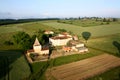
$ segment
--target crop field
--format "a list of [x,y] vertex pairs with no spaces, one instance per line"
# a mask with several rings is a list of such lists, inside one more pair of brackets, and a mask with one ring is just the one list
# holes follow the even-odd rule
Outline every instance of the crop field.
[[22,53],[18,51],[0,51],[0,80],[21,80],[26,78],[29,77],[30,73],[31,75],[31,69],[30,71],[29,65],[28,65],[26,60]]
[[91,33],[91,37],[97,37],[109,35],[120,33],[120,24],[119,23],[117,24],[101,25],[92,27],[85,27],[79,26],[68,24],[61,23],[55,22],[42,22],[42,24],[53,27],[53,28],[60,29],[67,29],[65,30],[70,31],[74,33],[74,34],[81,35],[81,33],[86,31]]
[[99,74],[104,72],[115,67],[120,66],[120,58],[115,57],[111,55],[105,54],[104,54],[90,58],[86,59],[76,62],[75,62],[68,64],[56,67],[54,67],[51,69],[51,73],[55,79],[60,80],[82,80],[86,79],[90,77],[92,77]]

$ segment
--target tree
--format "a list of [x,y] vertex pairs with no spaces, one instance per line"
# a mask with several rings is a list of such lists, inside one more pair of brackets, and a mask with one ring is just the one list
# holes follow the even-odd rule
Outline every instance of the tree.
[[117,20],[117,18],[113,18],[113,22],[116,22]]
[[42,34],[42,38],[47,44],[49,41],[49,34],[44,34],[43,36]]
[[103,20],[103,22],[106,22],[107,21],[105,17]]
[[79,20],[81,20],[81,17],[78,17]]
[[42,45],[45,44],[45,39],[43,39],[44,31],[39,29],[36,33],[37,34],[35,34],[38,39]]
[[21,31],[19,32],[14,35],[13,36],[14,43],[16,44],[24,50],[30,49],[32,46],[31,39],[29,35],[26,33]]
[[120,57],[120,43],[117,41],[113,41],[113,45],[118,49],[119,53],[117,54],[116,55]]
[[82,35],[82,37],[86,40],[86,44],[89,38],[90,38],[91,34],[90,32],[83,32]]

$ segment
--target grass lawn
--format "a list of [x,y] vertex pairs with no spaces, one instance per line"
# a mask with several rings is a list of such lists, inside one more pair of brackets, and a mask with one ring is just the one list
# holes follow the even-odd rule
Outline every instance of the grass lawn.
[[27,63],[27,62],[23,54],[19,51],[12,51],[8,50],[10,51],[0,51],[0,80],[20,80],[24,79],[30,75],[31,73],[29,66]]

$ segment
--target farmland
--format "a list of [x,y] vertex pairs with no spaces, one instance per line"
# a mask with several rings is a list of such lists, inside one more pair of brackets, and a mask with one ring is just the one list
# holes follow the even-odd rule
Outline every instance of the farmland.
[[[95,56],[105,53],[108,53],[117,56],[119,56],[120,52],[119,53],[120,47],[119,49],[120,41],[120,26],[119,22],[117,23],[113,23],[101,25],[99,23],[95,25],[88,24],[89,26],[90,27],[85,27],[78,23],[77,22],[74,24],[59,23],[55,20],[52,20],[48,21],[43,21],[26,23],[14,24],[0,26],[0,57],[1,55],[0,62],[0,67],[4,70],[0,70],[4,73],[2,74],[0,74],[0,79],[7,80],[11,80],[28,79],[28,76],[29,78],[30,79],[41,80],[46,80],[45,76],[44,72],[45,73],[48,68],[52,68],[53,67],[58,66],[69,63],[78,61]],[[31,74],[30,66],[28,65],[24,56],[21,51],[15,51],[17,50],[21,50],[15,45],[6,45],[3,43],[7,40],[8,40],[12,41],[12,37],[15,33],[19,31],[23,31],[31,35],[33,35],[38,29],[45,30],[51,30],[64,29],[80,36],[81,41],[85,42],[84,38],[83,38],[81,33],[86,31],[91,33],[90,40],[89,38],[87,43],[84,44],[88,47],[88,48],[90,52],[87,54],[79,54],[67,56],[59,57],[55,59],[53,59],[47,62],[39,62],[31,64],[33,74]],[[117,68],[110,71],[106,72],[106,74],[101,74],[102,78],[106,77],[105,75],[109,74],[111,72],[117,74],[110,77],[118,77],[119,72],[120,73],[119,69],[120,67]],[[97,77],[93,77],[93,79],[91,78],[88,80],[100,80],[95,78]],[[11,65],[8,67],[3,67],[6,66],[7,65]],[[9,72],[9,75],[5,75],[5,74]],[[12,59],[10,58],[14,59],[12,61],[8,59]],[[21,79],[20,76],[23,76]],[[1,64],[4,65],[4,66],[2,66],[1,65]],[[18,75],[16,74],[14,73],[18,73]],[[108,75],[107,77],[108,79],[109,80]],[[7,70],[10,69],[10,71]],[[29,75],[31,76],[30,78],[29,76]],[[5,70],[6,72],[3,71]],[[7,61],[9,60],[9,62]],[[19,69],[18,67],[19,65]],[[87,26],[87,23],[86,24]],[[15,75],[17,76],[14,76]]]
[[[84,42],[85,42],[83,37],[82,36],[82,32],[87,31],[88,33],[89,31],[91,35],[89,41],[88,39],[88,43],[86,43],[86,46],[92,48],[99,50],[106,51],[104,52],[110,53],[114,55],[118,55],[120,54],[119,51],[120,40],[119,42],[120,38],[120,24],[118,23],[114,23],[114,24],[112,23],[108,25],[102,25],[90,27],[84,27],[78,26],[67,24],[62,23],[58,23],[54,21],[55,22],[49,22],[51,23],[47,22],[43,22],[44,25],[48,25],[55,28],[60,29],[58,28],[67,29],[65,30],[70,31],[74,33],[75,34],[79,35],[81,40]],[[115,43],[118,45],[117,47],[115,44]]]
[[88,43],[86,43],[87,46],[92,48],[100,50],[105,51],[108,53],[118,56],[120,56],[120,51],[119,53],[120,47],[120,34],[114,34],[116,35],[107,36],[99,38],[92,39],[88,40]]
[[59,20],[56,22],[62,23],[74,25],[85,27],[91,27],[101,25],[106,25],[110,24],[110,21],[105,20],[107,21],[103,21],[103,19],[99,19],[95,18],[97,19],[75,19],[71,20],[73,19],[69,20]]
[[[48,25],[54,28],[61,29],[65,29],[65,30],[73,32],[75,34],[79,35],[81,40],[84,42],[84,40],[81,34],[82,32],[86,31],[91,33],[91,34],[90,38],[86,44],[87,47],[97,50],[109,53],[110,54],[117,56],[120,56],[120,40],[119,42],[120,38],[120,26],[119,22],[117,23],[112,23],[108,25],[99,25],[91,27],[92,26],[88,27],[85,27],[76,25],[63,23],[59,23],[54,21],[55,22],[43,22],[44,25]],[[120,78],[118,77],[120,72],[120,67],[119,67],[115,69],[113,69],[107,72],[93,78],[87,79],[90,80],[100,80],[98,79],[102,76],[104,78],[106,78],[103,80],[107,80],[107,79],[110,80],[118,78],[116,79]],[[111,74],[113,73],[117,75],[115,75]],[[108,76],[111,75],[111,77]]]
[[[50,71],[50,74],[54,75],[52,76],[54,77],[58,80],[58,79],[65,80],[82,80],[88,78],[92,76],[94,76],[101,73],[105,72],[105,71],[110,69],[114,67],[120,66],[120,59],[111,55],[106,54],[102,54],[104,55],[101,55],[94,57],[86,59],[76,62],[72,63],[57,67],[53,67]],[[109,60],[109,64],[108,62]]]
[[90,37],[97,37],[109,35],[120,33],[120,26],[119,28],[120,24],[119,23],[117,24],[101,25],[100,25],[92,27],[85,27],[73,25],[61,23],[55,22],[43,22],[44,25],[46,25],[50,26],[54,28],[61,29],[66,29],[67,31],[71,31],[75,34],[82,36],[81,33],[85,31],[87,31],[91,33],[93,35]]

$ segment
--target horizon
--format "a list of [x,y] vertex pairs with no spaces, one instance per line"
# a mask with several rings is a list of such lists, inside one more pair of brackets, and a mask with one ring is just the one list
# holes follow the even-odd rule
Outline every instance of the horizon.
[[106,17],[110,18],[112,17],[116,18],[120,18],[120,4],[119,6],[120,1],[118,0],[88,0],[74,0],[76,1],[70,0],[46,0],[42,1],[38,0],[22,0],[18,1],[14,0],[1,0],[0,3],[0,19],[20,19],[37,18],[67,18],[74,17],[72,18],[79,17]]

